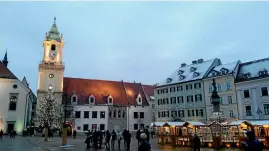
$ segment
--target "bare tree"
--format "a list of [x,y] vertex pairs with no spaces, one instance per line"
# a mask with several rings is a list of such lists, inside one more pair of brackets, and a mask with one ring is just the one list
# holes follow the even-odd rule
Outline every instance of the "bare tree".
[[36,116],[34,120],[36,125],[39,126],[41,126],[45,128],[45,141],[49,140],[48,139],[48,129],[52,127],[60,127],[62,123],[62,119],[61,106],[53,97],[50,93],[44,98],[45,99],[39,100],[38,105],[36,111]]

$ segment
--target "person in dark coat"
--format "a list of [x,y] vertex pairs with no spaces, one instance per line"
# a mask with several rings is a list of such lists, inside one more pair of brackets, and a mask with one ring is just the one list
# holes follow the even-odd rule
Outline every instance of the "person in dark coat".
[[114,148],[115,142],[117,138],[117,135],[115,131],[113,130],[111,134],[111,147]]
[[150,137],[149,128],[150,127],[146,127],[146,130],[145,128],[144,132],[147,136],[147,141],[149,142]]
[[103,133],[98,129],[97,133],[98,141],[98,146],[99,144],[98,148],[101,149],[102,147],[103,137]]
[[128,134],[126,133],[128,133],[126,129],[125,129],[122,134],[124,141],[124,146],[127,147],[126,144],[127,146],[126,142],[126,138]]
[[244,150],[245,151],[261,151],[263,150],[262,143],[255,137],[255,133],[252,131],[247,131],[246,133],[247,137],[247,141],[242,143]]
[[147,140],[147,135],[144,133],[143,132],[140,136],[141,141],[139,146],[138,151],[150,151],[151,150],[151,146]]
[[193,140],[193,145],[194,151],[200,151],[201,146],[201,142],[200,139],[197,134],[195,134]]
[[125,138],[126,143],[126,147],[127,151],[130,151],[131,135],[130,132],[126,130],[125,136],[124,140]]
[[108,149],[109,151],[110,147],[110,141],[111,135],[108,129],[106,132],[105,138],[106,136],[106,149]]
[[140,143],[140,137],[141,133],[140,128],[136,133],[136,138],[138,142],[138,147]]
[[73,139],[76,139],[77,131],[75,129],[73,132]]
[[2,128],[0,131],[0,139],[2,139],[3,133]]

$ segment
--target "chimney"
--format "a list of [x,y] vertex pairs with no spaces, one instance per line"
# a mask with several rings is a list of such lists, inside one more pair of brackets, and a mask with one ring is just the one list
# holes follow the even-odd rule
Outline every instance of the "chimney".
[[197,64],[197,61],[195,60],[191,62],[193,63],[191,64]]
[[186,65],[186,63],[182,63],[181,66],[181,67],[185,67]]
[[202,59],[198,59],[198,63],[203,63],[204,60]]

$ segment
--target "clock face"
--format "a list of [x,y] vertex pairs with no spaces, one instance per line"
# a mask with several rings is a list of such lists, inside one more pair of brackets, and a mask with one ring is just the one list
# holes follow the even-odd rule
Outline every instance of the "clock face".
[[49,56],[50,54],[50,57],[54,59],[56,56],[56,51],[55,50],[51,50]]

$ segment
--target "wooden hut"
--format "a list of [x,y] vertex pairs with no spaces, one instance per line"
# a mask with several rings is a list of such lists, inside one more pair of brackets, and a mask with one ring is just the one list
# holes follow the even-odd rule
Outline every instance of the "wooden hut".
[[163,125],[166,123],[164,122],[155,122],[151,123],[151,128],[155,130],[156,132],[157,137],[158,139],[158,143],[163,144],[164,144],[164,137],[165,131],[163,127]]
[[255,121],[247,121],[253,126],[252,129],[255,133],[255,136],[263,143],[265,147],[269,147],[269,120],[259,120]]

